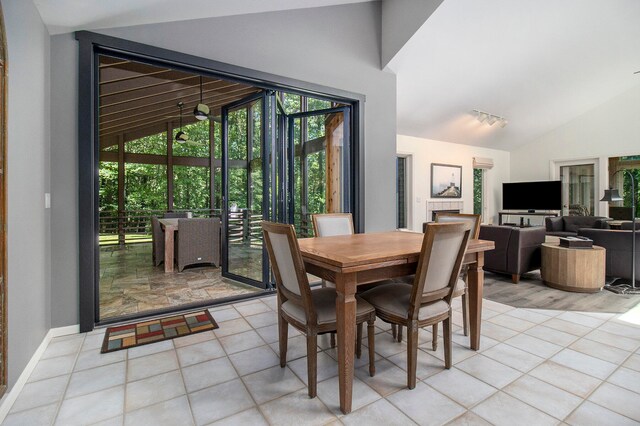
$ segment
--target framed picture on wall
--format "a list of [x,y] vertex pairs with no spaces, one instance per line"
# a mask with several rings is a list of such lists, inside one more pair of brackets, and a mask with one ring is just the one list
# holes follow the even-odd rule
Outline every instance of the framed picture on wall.
[[431,198],[462,198],[462,193],[461,184],[462,180],[461,176],[462,166],[431,163]]

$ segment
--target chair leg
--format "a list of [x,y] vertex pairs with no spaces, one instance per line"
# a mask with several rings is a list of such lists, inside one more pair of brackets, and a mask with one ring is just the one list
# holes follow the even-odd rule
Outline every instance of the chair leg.
[[280,367],[285,367],[286,363],[286,359],[288,339],[288,324],[285,319],[281,316],[278,317],[279,335],[279,341],[280,363]]
[[400,325],[396,326],[398,327],[397,336],[397,340],[398,342],[402,342],[403,331],[403,327]]
[[468,314],[469,308],[469,303],[468,298],[466,293],[465,292],[462,296],[462,303],[463,325],[463,332],[465,336],[468,336],[469,322]]
[[432,325],[432,350],[435,351],[437,350],[438,338],[438,323]]
[[367,332],[368,336],[369,358],[369,372],[371,377],[375,376],[375,353],[374,349],[375,341],[375,330],[374,326],[375,318],[368,321],[368,327]]
[[357,324],[356,349],[356,356],[359,360],[361,357],[362,341],[363,323],[362,323]]
[[337,333],[334,332],[330,333],[330,344],[331,348],[335,348],[336,346],[336,334]]
[[416,385],[417,365],[417,357],[418,335],[418,327],[416,321],[411,321],[407,328],[407,346],[408,366],[407,370],[408,380],[408,389],[414,389]]
[[396,324],[391,324],[392,336],[394,341],[398,340],[397,339],[397,329]]
[[308,388],[309,398],[315,398],[317,393],[317,334],[314,332],[309,332],[307,336],[307,346]]
[[452,358],[451,345],[452,336],[451,325],[451,314],[449,317],[443,321],[444,348],[445,368],[450,370],[452,363],[451,356]]

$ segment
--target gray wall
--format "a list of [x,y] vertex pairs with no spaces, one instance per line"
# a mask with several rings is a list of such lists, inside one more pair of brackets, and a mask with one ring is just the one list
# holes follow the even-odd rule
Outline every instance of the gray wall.
[[[380,2],[350,5],[158,24],[102,30],[101,33],[284,76],[366,95],[365,114],[365,197],[366,201],[365,224],[367,231],[389,230],[395,227],[395,176],[396,92],[395,75],[380,71]],[[77,46],[70,34],[51,37],[52,118],[51,134],[52,156],[52,186],[54,202],[51,219],[53,256],[52,281],[52,326],[57,327],[78,323],[77,234],[76,146]]]
[[50,222],[49,211],[44,209],[44,193],[49,191],[49,36],[32,1],[16,0],[3,0],[2,5],[7,34],[9,83],[8,88],[8,154],[7,159],[8,207],[8,378],[10,387],[14,385],[20,374],[50,328]]
[[382,0],[381,39],[381,68],[386,67],[393,58],[402,48],[438,7],[444,0]]

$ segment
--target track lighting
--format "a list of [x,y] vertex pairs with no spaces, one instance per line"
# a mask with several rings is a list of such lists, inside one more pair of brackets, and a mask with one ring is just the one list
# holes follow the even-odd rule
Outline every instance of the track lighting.
[[480,123],[486,123],[492,127],[496,122],[503,129],[509,122],[503,117],[477,110],[473,109],[472,113]]

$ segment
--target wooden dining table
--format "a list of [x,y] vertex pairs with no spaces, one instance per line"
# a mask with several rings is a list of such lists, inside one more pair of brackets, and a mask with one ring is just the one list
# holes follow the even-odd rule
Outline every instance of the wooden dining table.
[[[351,412],[354,369],[354,347],[356,319],[356,303],[355,294],[358,286],[377,281],[414,274],[416,270],[424,235],[419,233],[395,231],[387,232],[298,239],[306,272],[335,283],[337,294],[336,305],[340,408],[345,415]],[[495,248],[494,242],[482,240],[470,240],[463,263],[469,265],[467,284],[468,288],[470,335],[470,348],[479,351],[482,307],[484,252]]]
[[174,254],[175,238],[175,234],[178,230],[178,218],[161,218],[163,219],[158,219],[164,232],[165,243],[164,246],[164,269],[165,273],[174,272]]

